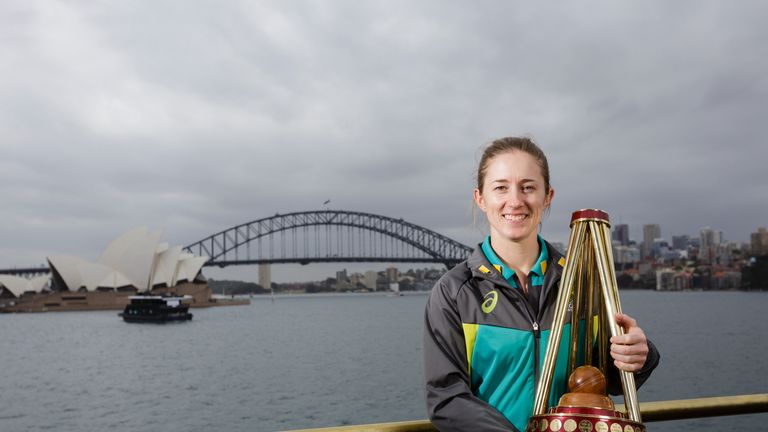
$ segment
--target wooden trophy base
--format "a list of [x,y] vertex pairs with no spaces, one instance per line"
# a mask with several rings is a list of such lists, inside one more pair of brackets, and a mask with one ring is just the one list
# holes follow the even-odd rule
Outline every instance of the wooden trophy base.
[[603,432],[646,432],[644,424],[629,420],[622,412],[600,408],[574,407],[565,407],[561,406],[550,409],[549,413],[537,416],[532,416],[529,421],[526,432]]

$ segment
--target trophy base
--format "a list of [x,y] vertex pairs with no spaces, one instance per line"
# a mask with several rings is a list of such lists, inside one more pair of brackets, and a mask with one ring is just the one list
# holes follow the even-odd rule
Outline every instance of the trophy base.
[[578,407],[556,407],[550,409],[549,413],[531,417],[525,432],[557,432],[561,431],[568,432],[646,432],[645,426],[641,423],[627,419],[624,413],[612,410],[598,408]]

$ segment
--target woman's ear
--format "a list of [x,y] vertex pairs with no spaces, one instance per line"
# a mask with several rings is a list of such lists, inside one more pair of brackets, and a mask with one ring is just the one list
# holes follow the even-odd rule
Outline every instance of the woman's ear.
[[473,192],[473,199],[476,205],[484,212],[486,211],[484,200],[482,194],[479,189],[475,188]]
[[550,187],[549,191],[544,201],[544,206],[545,208],[550,206],[554,197],[555,191],[554,189]]

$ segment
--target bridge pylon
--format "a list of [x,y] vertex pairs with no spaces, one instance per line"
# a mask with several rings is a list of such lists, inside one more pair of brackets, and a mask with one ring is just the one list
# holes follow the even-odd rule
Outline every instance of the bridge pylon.
[[267,263],[262,263],[258,265],[258,278],[259,284],[265,289],[271,291],[271,264]]

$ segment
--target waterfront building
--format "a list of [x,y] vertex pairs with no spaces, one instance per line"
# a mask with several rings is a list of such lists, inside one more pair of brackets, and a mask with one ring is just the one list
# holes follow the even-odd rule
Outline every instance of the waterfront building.
[[741,288],[742,275],[741,272],[735,271],[721,271],[712,275],[711,282],[711,289],[720,290],[733,290]]
[[674,275],[673,281],[674,289],[678,291],[683,290],[687,290],[692,288],[693,278],[691,273],[685,272],[680,272]]
[[643,246],[642,251],[643,255],[642,258],[645,259],[656,257],[653,253],[653,247],[655,239],[661,238],[661,229],[659,224],[647,224],[643,226]]
[[386,269],[386,277],[387,283],[394,283],[398,282],[399,278],[399,273],[397,268],[395,267],[390,267]]
[[377,280],[378,276],[377,272],[370,270],[365,272],[364,281],[364,285],[369,289],[373,291],[377,291]]
[[693,278],[691,274],[684,271],[676,271],[669,268],[657,270],[656,275],[657,277],[656,290],[661,291],[677,291],[692,289]]
[[768,231],[765,227],[761,227],[757,229],[757,231],[751,234],[751,254],[758,256],[768,255]]
[[674,289],[674,279],[676,272],[671,269],[661,269],[656,271],[656,291],[666,291]]
[[39,312],[46,311],[122,309],[128,302],[129,297],[137,293],[168,293],[191,296],[193,306],[210,306],[218,304],[211,297],[211,290],[200,270],[209,257],[199,256],[183,251],[181,246],[173,246],[160,242],[161,231],[149,232],[145,226],[128,232],[109,243],[95,262],[69,255],[47,256],[50,271],[50,275],[32,279],[22,284],[20,280],[3,278],[0,296],[14,296],[14,300],[0,302],[0,312]]
[[156,288],[173,287],[183,282],[205,281],[201,273],[202,265],[209,259],[205,256],[197,257],[187,252],[183,252],[181,246],[171,246],[167,243],[160,243],[161,231],[149,232],[145,226],[128,232],[109,243],[95,263],[75,256],[67,255],[59,255],[46,257],[51,270],[52,290],[57,291],[84,291],[88,292],[99,291],[129,291],[146,292]]
[[617,241],[621,246],[629,246],[629,226],[626,224],[618,224],[613,227],[612,236],[613,240]]
[[349,289],[351,286],[347,274],[347,270],[345,269],[336,272],[336,290]]
[[348,270],[344,269],[336,272],[336,277],[337,283],[348,282],[349,280],[347,275],[347,271]]
[[272,290],[271,271],[271,265],[267,263],[263,263],[258,265],[258,276],[259,284],[263,289],[268,290]]

